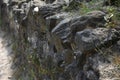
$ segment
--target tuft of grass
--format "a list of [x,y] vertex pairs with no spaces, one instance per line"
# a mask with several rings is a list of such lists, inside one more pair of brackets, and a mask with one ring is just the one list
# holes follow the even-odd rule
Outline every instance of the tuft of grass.
[[84,1],[82,5],[80,8],[80,10],[79,10],[81,15],[82,15],[95,10],[101,10],[99,9],[103,6],[101,6],[102,2],[99,0],[93,0],[88,3],[84,3]]
[[120,12],[117,11],[119,10],[115,7],[111,6],[107,6],[105,10],[106,10],[107,14],[104,18],[105,18],[106,22],[105,26],[107,27],[105,28],[114,28],[119,24],[120,18]]
[[69,5],[63,6],[63,11],[69,11],[78,10],[82,5],[83,4],[75,1],[72,1]]
[[87,13],[91,11],[92,11],[94,10],[85,5],[83,5],[80,10],[80,14],[82,14],[82,15]]

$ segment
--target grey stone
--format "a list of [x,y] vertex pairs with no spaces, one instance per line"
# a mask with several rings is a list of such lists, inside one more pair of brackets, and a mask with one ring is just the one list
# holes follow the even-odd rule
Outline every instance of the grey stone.
[[[110,29],[102,28],[99,28],[95,29],[87,29],[80,32],[77,32],[76,35],[75,40],[77,47],[79,50],[84,52],[85,51],[89,50],[94,49],[102,45],[106,45],[107,46],[106,42],[110,41],[116,37],[117,38],[115,34],[115,30],[114,29],[110,31],[108,30]],[[117,34],[117,31],[116,32]],[[78,45],[79,44],[81,45]]]

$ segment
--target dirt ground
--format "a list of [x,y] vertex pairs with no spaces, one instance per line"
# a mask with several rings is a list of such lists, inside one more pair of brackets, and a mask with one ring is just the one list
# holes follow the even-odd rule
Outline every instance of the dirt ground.
[[11,67],[12,63],[11,52],[12,54],[11,47],[11,46],[9,42],[11,40],[5,37],[7,35],[2,31],[0,31],[0,80],[11,80],[11,78],[13,71]]

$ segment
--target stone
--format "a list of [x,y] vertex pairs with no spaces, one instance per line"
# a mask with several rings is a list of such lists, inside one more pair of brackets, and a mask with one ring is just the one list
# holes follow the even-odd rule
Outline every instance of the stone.
[[[113,40],[111,39],[117,38],[115,34],[116,31],[117,33],[117,31],[113,29],[114,30],[109,31],[111,30],[104,28],[98,28],[94,29],[87,29],[76,33],[75,40],[75,42],[77,46],[78,50],[82,51],[83,52],[88,50],[88,51],[92,49],[94,49],[101,46],[102,45],[106,45],[106,47],[108,43],[109,44],[108,42],[107,44],[105,43]],[[79,44],[81,45],[78,45]]]
[[56,27],[58,23],[60,23],[63,19],[67,18],[68,14],[66,13],[60,13],[47,17],[46,18],[46,23],[50,32],[51,32],[54,27]]
[[[51,32],[54,38],[58,39],[60,40],[60,44],[64,43],[65,45],[68,44],[70,45],[68,46],[72,45],[68,43],[70,43],[73,42],[75,37],[74,37],[76,33],[76,32],[81,31],[87,28],[94,28],[92,29],[99,27],[103,27],[105,23],[104,17],[105,15],[105,13],[100,11],[92,11],[94,12],[90,12],[83,16],[78,16],[70,18],[72,17],[70,17],[61,21],[62,22],[58,23],[59,24],[55,26],[57,27],[53,28],[53,30]],[[56,45],[59,43],[55,43]]]
[[38,6],[37,8],[36,6],[34,9],[34,12],[38,12],[39,10]]

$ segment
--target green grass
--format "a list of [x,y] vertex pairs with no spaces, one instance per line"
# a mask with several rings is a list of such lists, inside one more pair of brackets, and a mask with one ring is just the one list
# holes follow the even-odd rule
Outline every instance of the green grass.
[[[69,6],[63,6],[63,9],[61,10],[69,12],[67,11],[72,12],[73,12],[73,16],[75,11],[79,11],[80,15],[83,15],[91,11],[98,10],[102,7],[104,7],[102,5],[102,1],[100,0],[92,0],[92,1],[88,3],[84,2],[79,2],[81,3],[76,2],[72,2]],[[97,2],[100,1],[100,3]]]
[[[80,6],[80,10],[79,10],[81,15],[83,15],[89,12],[96,10],[100,10],[100,8],[102,8],[101,4],[100,0],[92,0],[91,2],[87,3],[83,3],[81,7]],[[100,3],[98,3],[99,1]]]

